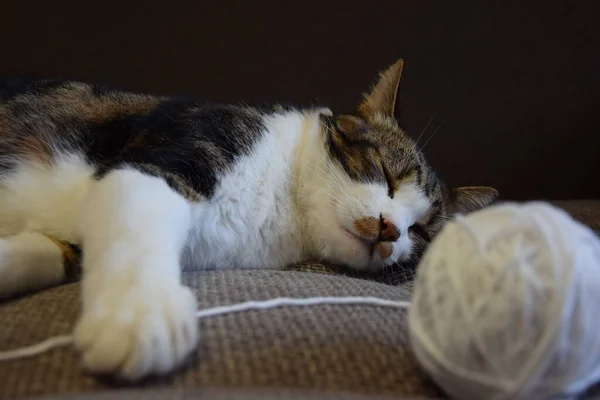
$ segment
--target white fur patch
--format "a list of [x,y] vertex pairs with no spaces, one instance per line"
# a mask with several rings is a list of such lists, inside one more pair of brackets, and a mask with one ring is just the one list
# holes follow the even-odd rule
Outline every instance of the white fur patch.
[[64,279],[63,256],[59,247],[50,239],[46,236],[38,233],[24,232],[11,237],[0,239],[0,299],[5,299],[21,292],[38,290],[61,283]]
[[229,173],[222,178],[213,197],[208,201],[193,206],[193,226],[188,250],[184,259],[188,268],[279,268],[303,258],[304,246],[299,226],[299,218],[294,199],[295,171],[296,156],[301,149],[301,135],[312,135],[318,127],[318,120],[299,113],[288,113],[268,118],[265,122],[267,130],[250,155],[240,157]]
[[94,169],[89,165],[78,155],[63,155],[52,166],[31,162],[23,163],[15,172],[3,177],[0,183],[0,236],[9,236],[24,231],[41,232],[69,242],[75,244],[80,242],[75,225],[76,221],[73,217],[80,206],[83,197],[88,191]]
[[137,379],[146,375],[166,373],[181,363],[197,344],[198,330],[195,318],[196,302],[192,292],[180,283],[180,253],[188,233],[190,221],[190,207],[186,200],[169,188],[163,180],[130,169],[113,172],[92,185],[82,205],[79,217],[79,229],[83,238],[84,254],[83,264],[84,274],[82,291],[83,305],[82,313],[75,332],[76,345],[82,353],[85,368],[98,373],[114,373],[128,379]]

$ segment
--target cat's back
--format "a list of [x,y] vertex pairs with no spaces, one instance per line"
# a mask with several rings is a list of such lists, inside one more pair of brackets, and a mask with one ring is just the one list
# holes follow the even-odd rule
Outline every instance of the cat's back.
[[189,155],[190,150],[196,149],[199,142],[210,142],[230,150],[244,145],[248,134],[254,134],[262,128],[260,111],[246,107],[196,102],[191,100],[131,92],[83,82],[58,79],[11,78],[0,80],[0,174],[24,159],[53,162],[57,156],[77,153],[96,166],[117,162],[121,159],[143,159],[151,152],[159,151],[163,157]]
[[58,124],[57,128],[63,128],[65,123],[80,124],[101,123],[124,116],[149,113],[165,98],[156,96],[113,89],[105,86],[76,81],[57,79],[25,78],[16,77],[0,80],[0,108],[4,131],[8,122],[23,125],[46,122],[46,127],[51,124]]
[[234,104],[221,104],[131,92],[85,82],[57,79],[16,78],[0,79],[0,152],[20,155],[22,146],[41,148],[39,141],[64,151],[76,150],[72,146],[87,153],[90,159],[102,158],[102,154],[114,156],[125,149],[127,144],[132,145],[138,149],[142,147],[163,147],[181,142],[178,151],[189,149],[192,142],[211,142],[232,151],[253,143],[257,133],[263,128],[262,117],[273,110],[264,107],[260,108]]

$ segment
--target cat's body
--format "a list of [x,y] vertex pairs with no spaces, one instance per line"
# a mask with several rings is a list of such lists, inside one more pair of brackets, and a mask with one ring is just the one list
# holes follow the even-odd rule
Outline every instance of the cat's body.
[[83,248],[83,310],[74,336],[86,367],[95,372],[112,373],[131,379],[173,370],[195,346],[198,333],[194,318],[196,307],[192,294],[179,281],[180,268],[279,268],[308,259],[320,259],[367,271],[416,260],[428,242],[455,211],[469,211],[489,204],[497,195],[492,189],[478,188],[449,191],[433,174],[412,141],[399,128],[392,114],[402,65],[401,61],[389,68],[355,115],[333,115],[328,109],[260,109],[243,106],[201,104],[113,91],[77,82],[39,81],[6,83],[0,87],[0,236],[0,297],[58,284],[77,275],[78,259],[77,247]]
[[[302,239],[292,188],[302,136],[314,136],[320,129],[319,112],[315,110],[298,110],[279,112],[232,105],[201,105],[191,102],[156,101],[156,107],[146,114],[134,112],[142,108],[123,103],[122,94],[116,92],[115,97],[118,102],[112,115],[104,115],[101,123],[86,120],[80,109],[66,108],[64,115],[53,116],[56,108],[21,111],[12,124],[24,136],[17,139],[18,146],[0,142],[0,159],[15,160],[15,154],[22,152],[19,166],[7,162],[3,172],[3,184],[0,190],[0,235],[11,236],[24,231],[40,232],[72,244],[81,245],[82,238],[76,226],[81,218],[75,217],[91,182],[119,168],[140,171],[152,176],[164,177],[168,185],[191,203],[191,224],[189,238],[183,251],[183,260],[187,268],[219,268],[233,265],[237,268],[279,267],[305,259],[308,248]],[[65,81],[60,87],[70,102],[83,103],[102,100],[94,96],[92,85]],[[53,130],[44,137],[38,125],[31,130],[26,126],[32,118],[41,116],[43,125],[55,117]],[[182,126],[189,123],[198,124],[192,132],[181,132],[181,138],[175,137]],[[76,139],[61,134],[69,129],[73,130]],[[218,133],[209,139],[204,132]],[[136,95],[128,101],[139,101]],[[152,224],[152,214],[146,223]]]

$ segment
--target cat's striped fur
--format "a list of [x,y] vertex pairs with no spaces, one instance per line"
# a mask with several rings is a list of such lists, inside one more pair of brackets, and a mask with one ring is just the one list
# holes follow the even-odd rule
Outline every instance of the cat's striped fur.
[[401,130],[394,117],[395,101],[403,63],[399,61],[386,70],[354,114],[337,115],[327,109],[255,108],[249,106],[208,104],[118,91],[78,82],[43,80],[11,80],[0,86],[0,298],[53,285],[79,277],[79,248],[83,255],[82,313],[74,336],[88,370],[135,379],[151,374],[170,372],[194,349],[198,335],[194,314],[196,305],[191,292],[179,282],[180,267],[197,268],[279,268],[308,259],[319,259],[363,270],[374,270],[399,264],[413,265],[429,241],[456,211],[467,212],[491,204],[498,194],[491,188],[448,189],[439,181],[411,139]]

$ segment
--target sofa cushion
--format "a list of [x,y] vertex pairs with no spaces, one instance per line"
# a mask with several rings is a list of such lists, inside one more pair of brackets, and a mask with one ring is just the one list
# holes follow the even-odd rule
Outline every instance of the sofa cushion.
[[581,200],[568,200],[552,201],[552,203],[570,213],[572,217],[587,225],[600,235],[600,200],[588,199],[583,199]]
[[[145,383],[145,388],[151,392],[159,388],[279,388],[350,392],[358,394],[440,395],[419,369],[410,353],[406,331],[406,312],[390,308],[356,305],[320,305],[308,307],[291,307],[231,314],[200,320],[201,340],[197,357],[186,367],[169,379],[154,379]],[[373,296],[399,300],[408,298],[408,292],[403,288],[346,277],[294,271],[241,270],[243,271],[184,272],[184,281],[195,290],[200,307],[204,308],[252,300],[263,300],[278,297],[344,296]],[[50,336],[68,334],[75,324],[79,302],[79,284],[69,284],[3,304],[0,308],[0,351],[33,344]],[[94,379],[82,371],[79,359],[72,347],[63,347],[39,356],[0,363],[0,397],[51,394],[81,393],[112,389],[110,383]]]
[[107,391],[77,395],[54,395],[34,397],[31,399],[40,400],[64,400],[84,398],[88,400],[111,400],[115,399],[124,400],[420,400],[425,398],[412,396],[408,397],[402,396],[363,394],[347,392],[330,392],[318,390],[281,388],[271,389],[266,388],[256,389],[223,388],[195,389],[183,389],[179,388],[151,390],[145,389],[124,389],[118,392],[118,396],[115,396],[116,391]]

